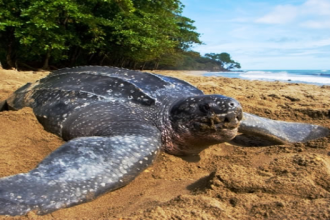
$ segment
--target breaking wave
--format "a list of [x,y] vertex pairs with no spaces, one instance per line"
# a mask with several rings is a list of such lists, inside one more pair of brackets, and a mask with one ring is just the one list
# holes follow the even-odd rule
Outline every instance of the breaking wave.
[[222,76],[232,78],[239,78],[253,80],[278,81],[283,81],[297,83],[304,83],[320,85],[330,85],[330,70],[246,70],[248,71],[218,72],[213,72],[205,74],[205,76]]

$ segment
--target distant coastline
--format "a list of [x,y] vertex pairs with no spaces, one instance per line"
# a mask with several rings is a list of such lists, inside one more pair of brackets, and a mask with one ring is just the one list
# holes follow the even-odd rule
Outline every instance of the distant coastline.
[[231,78],[238,78],[250,80],[274,81],[278,81],[294,83],[302,83],[318,85],[330,85],[330,70],[240,70],[236,71],[235,69],[231,71],[211,72],[207,72],[202,76],[221,76]]

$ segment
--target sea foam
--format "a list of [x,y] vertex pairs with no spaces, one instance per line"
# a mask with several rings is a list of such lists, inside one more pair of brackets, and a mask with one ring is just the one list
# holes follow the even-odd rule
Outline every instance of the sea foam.
[[239,78],[251,80],[279,81],[282,81],[296,83],[305,83],[319,85],[330,85],[330,70],[248,70],[244,71],[237,72],[239,71],[225,72],[218,72],[206,73],[205,76],[222,76],[232,78]]

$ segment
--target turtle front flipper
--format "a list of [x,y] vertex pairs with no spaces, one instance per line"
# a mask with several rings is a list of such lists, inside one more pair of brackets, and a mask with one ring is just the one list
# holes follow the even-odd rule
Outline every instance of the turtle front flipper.
[[251,114],[247,113],[243,113],[243,119],[240,124],[239,128],[239,132],[247,134],[260,136],[266,139],[277,142],[282,144],[287,143],[304,142],[315,139],[323,137],[328,136],[330,133],[329,129],[321,126],[303,123],[287,122],[283,121],[279,121],[268,119]]
[[36,211],[37,214],[46,214],[62,208],[65,208],[89,201],[104,193],[122,187],[130,182],[140,173],[152,163],[159,151],[161,144],[161,139],[159,131],[153,127],[148,130],[139,132],[139,134],[108,137],[83,137],[74,139],[66,143],[52,153],[45,159],[34,169],[27,173],[20,174],[3,178],[0,179],[0,215],[23,215],[30,211]]

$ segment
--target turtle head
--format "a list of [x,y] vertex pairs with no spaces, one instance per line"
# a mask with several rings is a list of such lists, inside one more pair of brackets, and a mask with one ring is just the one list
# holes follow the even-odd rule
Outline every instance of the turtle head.
[[168,149],[165,150],[170,153],[179,155],[186,154],[193,154],[198,153],[207,146],[214,144],[228,141],[232,139],[236,136],[240,120],[242,119],[242,108],[239,102],[232,98],[219,95],[204,95],[200,96],[189,97],[178,101],[173,105],[170,111],[170,118],[175,135],[172,146]]

